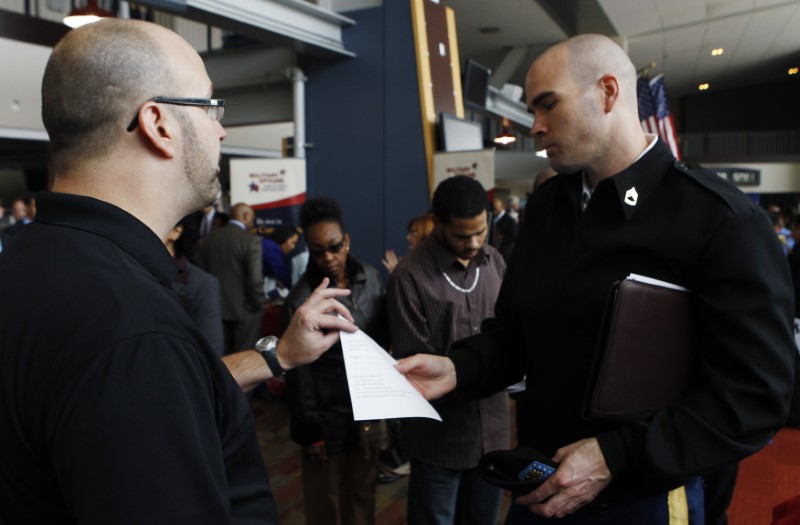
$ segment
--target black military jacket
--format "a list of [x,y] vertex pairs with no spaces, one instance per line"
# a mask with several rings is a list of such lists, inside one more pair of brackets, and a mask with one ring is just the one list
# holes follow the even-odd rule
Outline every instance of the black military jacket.
[[[793,379],[794,354],[792,329],[793,299],[787,264],[767,216],[740,191],[707,170],[676,161],[661,140],[629,168],[599,183],[583,213],[580,208],[582,174],[558,175],[542,186],[528,201],[520,234],[498,301],[495,319],[484,323],[483,333],[458,343],[451,357],[456,365],[459,389],[469,395],[485,395],[516,381],[524,370],[528,385],[517,409],[518,439],[548,454],[582,438],[597,436],[613,478],[605,496],[626,496],[673,488],[692,476],[742,458],[762,448],[786,419]],[[612,284],[633,272],[690,288],[702,338],[697,389],[683,401],[659,410],[650,420],[630,425],[589,422],[580,416],[606,299]]]

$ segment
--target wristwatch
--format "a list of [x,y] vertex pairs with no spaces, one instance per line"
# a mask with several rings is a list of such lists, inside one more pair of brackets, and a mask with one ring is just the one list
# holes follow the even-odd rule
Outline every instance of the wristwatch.
[[279,339],[278,337],[272,336],[267,336],[258,340],[255,345],[256,350],[261,354],[272,373],[273,377],[278,377],[284,374],[285,371],[278,361],[276,351]]

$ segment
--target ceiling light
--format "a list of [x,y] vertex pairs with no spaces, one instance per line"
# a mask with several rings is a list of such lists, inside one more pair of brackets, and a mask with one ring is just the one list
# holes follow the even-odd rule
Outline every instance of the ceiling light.
[[503,128],[503,132],[497,136],[493,139],[494,143],[499,144],[504,146],[516,142],[517,139],[516,136],[510,133],[507,128]]
[[701,91],[708,90],[710,86],[708,83],[703,83],[698,86],[698,89]]
[[723,54],[724,53],[724,49],[722,48],[716,48],[711,51],[711,55],[714,56],[718,56]]
[[788,70],[788,74],[791,75],[797,75],[800,70],[798,67],[793,67]]
[[81,26],[101,20],[103,18],[115,17],[113,13],[97,6],[97,0],[87,0],[86,6],[74,9],[63,19],[63,23],[72,28],[76,28]]

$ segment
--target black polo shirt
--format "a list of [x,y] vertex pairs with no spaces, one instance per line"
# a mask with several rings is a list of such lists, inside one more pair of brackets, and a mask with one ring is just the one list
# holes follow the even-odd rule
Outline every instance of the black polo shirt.
[[209,523],[275,523],[277,519],[267,475],[258,446],[249,405],[232,377],[185,313],[170,286],[178,270],[159,238],[135,217],[110,204],[87,197],[54,193],[37,195],[38,216],[0,256],[0,518],[2,523],[95,523],[102,524]]

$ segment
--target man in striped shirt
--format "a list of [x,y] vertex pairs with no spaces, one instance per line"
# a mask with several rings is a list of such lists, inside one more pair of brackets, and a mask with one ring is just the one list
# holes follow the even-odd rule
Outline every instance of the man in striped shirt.
[[[401,259],[390,277],[387,293],[393,352],[398,358],[420,353],[448,355],[451,342],[479,333],[482,320],[494,316],[494,305],[505,270],[505,263],[498,251],[486,243],[488,229],[486,192],[478,182],[463,175],[444,180],[437,188],[433,197],[435,233],[423,244]],[[455,518],[471,523],[495,523],[502,495],[500,490],[485,483],[479,477],[477,465],[482,453],[509,447],[509,415],[507,394],[502,392],[480,400],[467,400],[446,396],[433,403],[443,418],[443,423],[422,418],[403,420],[403,438],[411,457],[411,471],[408,493],[408,524],[452,524]]]

